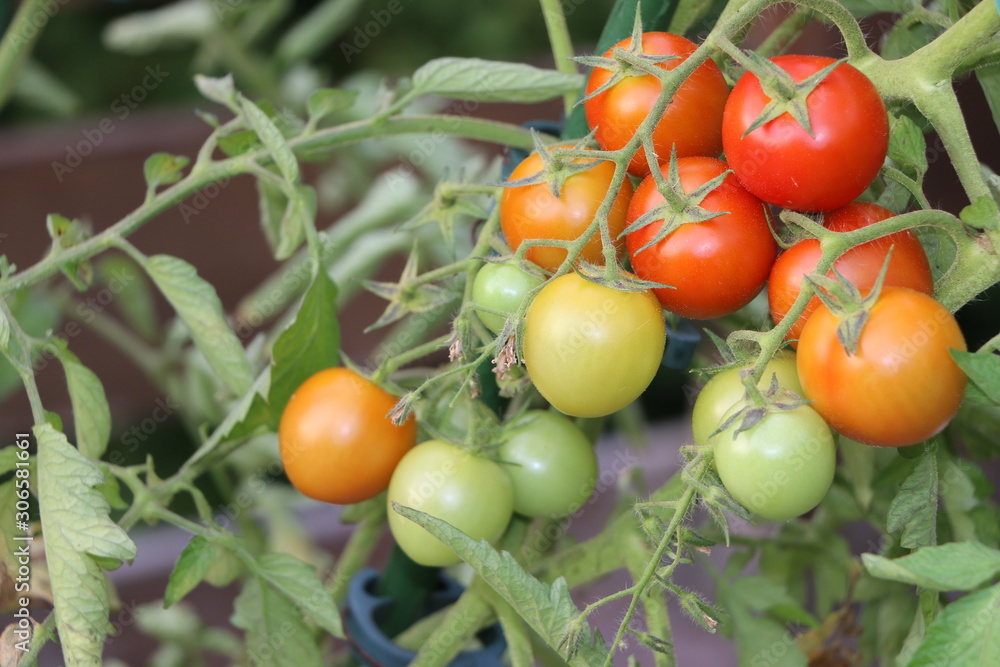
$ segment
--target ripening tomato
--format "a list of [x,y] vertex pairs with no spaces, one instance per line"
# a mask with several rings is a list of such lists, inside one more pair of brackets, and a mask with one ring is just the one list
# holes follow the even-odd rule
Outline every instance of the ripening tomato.
[[282,414],[278,433],[281,460],[289,480],[304,495],[327,503],[346,504],[359,502],[373,497],[386,489],[397,463],[416,442],[417,425],[412,416],[397,427],[387,416],[399,399],[348,368],[336,367],[320,371],[306,380],[290,398]]
[[[706,445],[710,435],[722,425],[726,413],[737,403],[745,398],[746,392],[737,369],[728,369],[713,376],[700,391],[693,407],[692,416],[692,432],[695,445]],[[757,383],[758,388],[763,392],[770,388],[773,378],[777,378],[778,386],[799,396],[803,396],[803,390],[798,378],[794,353],[784,350],[778,352],[767,364],[761,378]]]
[[664,352],[666,336],[665,322],[660,304],[650,291],[626,292],[593,283],[573,272],[549,282],[538,294],[527,311],[523,344],[523,359],[532,382],[546,400],[563,413],[580,417],[596,417],[611,414],[635,400],[648,386],[658,369]]
[[[705,60],[680,86],[654,128],[652,138],[658,162],[667,162],[674,146],[678,157],[699,156],[717,157],[722,150],[721,131],[723,111],[729,91],[725,78],[713,60]],[[662,89],[659,79],[647,72],[625,77],[603,92],[587,99],[584,103],[587,120],[601,148],[608,150],[621,150],[633,137],[637,129],[650,113]],[[678,56],[657,64],[665,70],[673,70],[687,59],[698,46],[684,37],[664,32],[647,32],[642,35],[642,50],[645,55]],[[596,66],[590,73],[586,87],[586,95],[591,94],[610,80],[614,72]],[[640,148],[630,162],[629,173],[643,178],[651,172],[644,149]],[[631,36],[612,47],[603,55],[610,58],[615,48],[629,49],[631,43]]]
[[942,305],[926,294],[899,287],[887,287],[882,291],[861,331],[856,354],[849,355],[838,340],[837,329],[840,320],[824,303],[812,314],[802,331],[798,347],[797,366],[803,389],[813,408],[835,429],[849,438],[871,445],[896,447],[916,444],[940,432],[956,413],[962,400],[967,378],[949,354],[949,349],[966,350],[964,338],[953,316]]
[[[626,240],[633,269],[640,278],[674,287],[653,289],[664,308],[685,317],[696,319],[710,319],[732,313],[750,302],[763,288],[775,259],[778,247],[769,227],[769,215],[765,204],[745,190],[731,174],[701,201],[700,208],[721,214],[703,222],[684,224],[649,248],[641,250],[660,230],[663,221],[656,221],[626,234]],[[677,170],[682,188],[689,193],[727,170],[726,162],[702,156],[677,159]],[[631,224],[665,200],[650,175],[638,187],[629,206],[627,222]]]
[[[771,204],[800,211],[829,211],[845,205],[858,197],[876,177],[886,155],[888,143],[888,116],[878,90],[866,76],[849,64],[841,63],[807,96],[806,105],[812,132],[808,132],[787,112],[747,133],[771,99],[763,90],[756,75],[747,71],[735,85],[725,107],[722,136],[726,158],[740,181],[752,193]],[[835,62],[833,58],[805,55],[784,55],[770,59],[799,82]]]
[[[563,183],[558,197],[554,196],[548,183],[505,188],[500,199],[500,219],[502,230],[509,245],[516,251],[524,241],[545,239],[573,241],[581,237],[593,221],[612,182],[615,166],[613,162],[593,160],[593,167],[569,176]],[[626,177],[619,188],[608,216],[609,233],[618,253],[621,250],[620,236],[625,226],[625,216],[633,189],[630,181]],[[567,257],[566,248],[550,246],[534,246],[527,251],[526,258],[547,271],[555,272]],[[586,242],[578,258],[593,264],[604,264],[602,239],[598,231]],[[512,171],[510,181],[529,177],[541,171],[544,165],[538,153],[532,153]],[[574,162],[584,165],[587,161],[579,158]]]
[[[836,467],[836,449],[833,433],[818,413],[806,404],[790,410],[771,412],[752,428],[737,433],[735,424],[716,435],[709,441],[714,448],[716,466],[721,480],[729,493],[746,508],[761,517],[774,520],[787,520],[808,512],[821,502],[831,487]],[[726,420],[744,405],[740,402],[725,415]]]
[[429,440],[417,445],[402,458],[392,476],[388,491],[388,521],[393,537],[406,554],[417,563],[428,566],[444,566],[456,564],[461,560],[452,550],[421,526],[393,510],[392,502],[424,512],[444,521],[475,539],[497,540],[506,528],[513,513],[513,492],[510,478],[497,462],[476,455],[453,444],[438,440]]
[[[906,287],[933,296],[933,275],[923,247],[914,233],[908,230],[882,237],[848,250],[833,264],[837,271],[864,293],[874,286],[891,246],[893,254],[884,281],[885,286]],[[813,272],[822,255],[818,239],[807,239],[797,243],[780,254],[772,268],[768,283],[768,298],[771,315],[775,324],[779,323],[794,303],[801,289],[805,276]],[[853,231],[894,216],[891,211],[875,204],[866,202],[852,202],[846,206],[824,215],[823,225],[832,231],[841,232]],[[795,345],[807,320],[821,302],[815,295],[785,337]],[[833,277],[832,269],[828,275]]]

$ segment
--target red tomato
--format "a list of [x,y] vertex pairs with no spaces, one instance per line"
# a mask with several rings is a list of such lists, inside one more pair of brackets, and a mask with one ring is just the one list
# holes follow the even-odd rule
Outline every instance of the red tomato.
[[[607,161],[594,161],[594,166],[571,176],[564,181],[558,198],[553,195],[547,183],[505,188],[500,199],[500,219],[503,232],[509,245],[516,251],[524,240],[549,239],[571,241],[578,239],[592,222],[610,186],[615,169],[614,163]],[[624,229],[628,203],[633,191],[630,181],[625,178],[617,194],[608,217],[610,235],[617,248],[620,244],[619,237]],[[567,257],[565,248],[546,246],[534,246],[527,251],[526,258],[546,270],[555,272]],[[587,241],[578,258],[593,264],[604,264],[603,247],[599,231]],[[513,170],[509,180],[525,178],[541,172],[543,165],[538,153],[532,153]],[[576,163],[585,163],[581,158]]]
[[849,356],[837,338],[838,318],[823,303],[806,323],[798,346],[797,367],[802,386],[811,406],[835,429],[850,438],[871,445],[896,447],[916,444],[941,431],[956,413],[962,400],[967,378],[949,354],[949,349],[966,350],[964,338],[953,316],[931,296],[905,288],[889,287],[883,290],[862,330],[856,354]]
[[[765,204],[745,190],[731,174],[703,199],[700,206],[707,210],[727,213],[703,222],[685,224],[646,250],[638,251],[661,229],[662,221],[658,221],[627,234],[626,240],[633,269],[639,277],[675,287],[654,289],[656,296],[666,309],[688,318],[709,319],[729,314],[749,303],[762,289],[773,264],[778,247],[769,227],[769,217]],[[676,160],[681,187],[688,193],[726,171],[728,165],[717,158],[691,157]],[[664,200],[650,175],[638,187],[629,207],[628,216],[629,225]]]
[[[722,150],[721,133],[722,116],[729,90],[723,74],[713,61],[707,60],[686,79],[664,111],[653,132],[653,142],[659,162],[669,161],[672,146],[676,146],[677,157],[698,156],[718,156]],[[605,91],[585,101],[585,111],[589,127],[596,129],[595,138],[604,150],[616,150],[625,146],[633,137],[637,129],[649,114],[662,88],[660,81],[650,73],[626,77]],[[642,35],[642,49],[644,54],[680,56],[658,64],[664,69],[673,70],[695,51],[696,45],[686,38],[666,32],[647,32]],[[609,69],[593,68],[585,88],[588,96],[607,82],[614,75]],[[629,172],[640,177],[648,176],[650,169],[644,149],[640,148],[630,162]],[[632,38],[626,38],[607,51],[604,56],[609,58],[616,47],[628,49]]]
[[[853,66],[845,63],[836,67],[808,96],[806,104],[812,131],[811,136],[788,112],[748,133],[748,129],[771,99],[764,92],[757,77],[749,71],[742,76],[733,89],[725,108],[722,138],[726,157],[741,183],[751,192],[769,203],[801,211],[827,211],[841,207],[858,197],[876,177],[885,157],[888,144],[888,118],[883,102],[873,83]],[[787,55],[773,58],[773,62],[786,71],[797,81],[801,81],[835,61],[829,57]]]
[[[919,239],[909,230],[886,236],[853,248],[836,260],[834,268],[863,292],[870,290],[874,285],[891,246],[893,254],[884,282],[886,286],[907,287],[933,296],[933,279],[928,260]],[[779,255],[771,271],[768,286],[769,307],[775,324],[779,323],[791,307],[801,290],[804,276],[813,272],[821,257],[819,240],[807,239],[796,244]],[[864,202],[852,202],[846,206],[826,214],[823,223],[830,231],[843,232],[853,231],[886,219],[894,215],[891,211],[875,204]],[[803,313],[787,334],[786,339],[793,341],[798,339],[807,320],[820,304],[820,298],[813,296]]]
[[397,463],[416,443],[417,425],[412,416],[397,427],[387,416],[399,399],[348,368],[336,367],[320,371],[309,378],[295,391],[283,411],[279,427],[279,446],[281,460],[290,481],[304,495],[325,502],[339,504],[355,503],[374,497],[386,489]]

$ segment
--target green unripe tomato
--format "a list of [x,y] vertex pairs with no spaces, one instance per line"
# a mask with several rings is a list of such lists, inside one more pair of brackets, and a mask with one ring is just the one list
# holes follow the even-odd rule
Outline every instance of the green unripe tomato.
[[472,300],[475,305],[502,313],[503,316],[482,310],[477,310],[480,319],[492,332],[498,333],[502,330],[507,318],[519,308],[526,294],[544,282],[542,278],[528,273],[513,263],[485,263],[476,275],[473,286]]
[[498,451],[498,458],[512,480],[514,495],[514,511],[528,517],[558,518],[573,513],[592,496],[596,484],[598,468],[597,461],[592,445],[584,433],[568,418],[553,411],[533,410],[523,414],[508,426],[505,438]]
[[[708,381],[702,389],[695,402],[692,414],[692,428],[695,445],[706,445],[710,435],[723,424],[723,417],[734,405],[745,397],[745,390],[737,369],[730,369],[717,374]],[[788,351],[780,351],[769,361],[757,386],[763,392],[769,388],[773,376],[777,375],[778,385],[800,396],[804,396],[797,372],[795,354]]]
[[429,440],[417,445],[402,458],[393,473],[388,489],[388,520],[393,537],[406,554],[419,564],[430,566],[445,566],[459,563],[460,559],[452,550],[422,527],[392,510],[392,501],[419,510],[447,522],[476,540],[483,539],[494,541],[500,537],[510,521],[513,510],[513,493],[510,479],[502,467],[494,461],[477,456],[453,444],[438,440]]
[[[814,508],[824,498],[832,483],[836,464],[836,449],[832,431],[816,411],[804,404],[792,410],[768,413],[757,425],[736,435],[734,425],[709,440],[715,451],[715,460],[720,478],[731,495],[746,508],[761,517],[774,520],[785,520],[799,516]],[[744,406],[738,404],[724,418]]]

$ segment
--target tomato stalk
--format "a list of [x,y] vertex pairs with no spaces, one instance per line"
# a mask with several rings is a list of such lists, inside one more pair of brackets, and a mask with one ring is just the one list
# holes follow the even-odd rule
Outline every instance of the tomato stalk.
[[42,31],[36,24],[40,18],[46,23],[49,16],[46,10],[51,0],[24,0],[20,5],[11,22],[8,26],[0,43],[0,110],[4,107],[18,78],[18,73],[22,69]]
[[[541,8],[553,54],[554,62],[557,70],[570,74],[576,74],[577,70],[571,59],[574,52],[561,0],[540,0]],[[576,94],[568,91],[564,96],[564,113],[567,117],[571,113],[576,102]]]

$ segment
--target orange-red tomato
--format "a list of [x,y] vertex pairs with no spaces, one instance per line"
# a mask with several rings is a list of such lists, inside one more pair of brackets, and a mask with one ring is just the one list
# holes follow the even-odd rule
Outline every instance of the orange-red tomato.
[[[615,169],[613,162],[595,160],[591,168],[572,175],[563,182],[559,197],[555,197],[547,183],[505,188],[500,199],[500,219],[503,232],[509,245],[516,251],[524,241],[543,239],[573,241],[581,237],[592,222],[610,186]],[[624,229],[628,203],[634,189],[626,177],[620,187],[608,216],[610,236],[619,254],[623,245],[619,237]],[[551,272],[555,272],[567,257],[567,249],[551,246],[534,246],[527,251],[526,259]],[[538,153],[532,153],[512,171],[510,181],[529,177],[541,171],[544,165]],[[603,245],[598,231],[586,243],[578,258],[594,264],[604,264]],[[582,159],[577,159],[576,163],[587,163]]]
[[953,316],[931,296],[905,288],[886,287],[870,310],[870,315],[862,330],[856,354],[849,355],[838,340],[837,329],[840,319],[823,303],[807,321],[798,345],[797,368],[802,387],[813,408],[837,431],[855,440],[871,445],[896,447],[916,444],[940,432],[956,413],[962,400],[967,378],[949,354],[949,349],[966,350],[964,338]]
[[304,495],[321,501],[338,504],[356,503],[376,496],[387,488],[394,469],[401,458],[416,443],[417,425],[412,416],[399,426],[393,424],[387,416],[399,399],[346,367],[324,369],[308,378],[289,399],[279,424],[279,443],[281,460],[290,481]]
[[[862,291],[866,292],[873,287],[891,246],[893,254],[885,278],[884,285],[910,288],[933,296],[933,278],[926,254],[918,238],[909,230],[888,235],[853,248],[842,255],[834,264],[835,269]],[[807,239],[796,244],[779,255],[771,271],[768,286],[769,309],[776,325],[782,320],[797,298],[806,275],[813,272],[822,255],[818,239]],[[848,233],[894,216],[891,211],[875,204],[864,202],[853,202],[824,216],[824,226],[832,231]],[[820,304],[819,297],[813,296],[803,313],[792,327],[786,337],[794,347],[808,318]]]
[[[654,128],[652,137],[658,163],[669,161],[672,146],[676,147],[677,157],[698,156],[718,157],[722,150],[722,119],[729,89],[722,72],[712,60],[705,60],[681,85]],[[641,74],[623,78],[607,90],[584,101],[588,125],[595,130],[595,138],[604,150],[617,150],[625,146],[633,137],[640,124],[647,118],[662,89],[659,79],[650,74]],[[657,64],[665,70],[675,69],[694,52],[698,46],[684,37],[664,32],[647,32],[642,35],[642,53],[653,55],[679,56]],[[610,70],[595,67],[588,78],[586,93],[590,95],[609,80],[613,74]],[[651,172],[644,149],[640,148],[630,162],[629,172],[642,178]],[[626,38],[607,51],[604,57],[610,57],[617,46],[628,50],[632,38]]]

